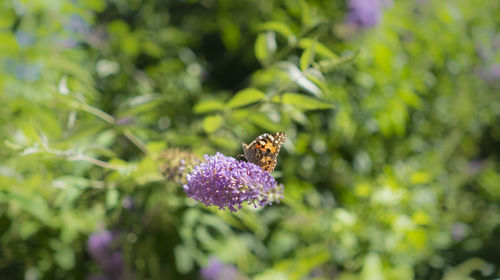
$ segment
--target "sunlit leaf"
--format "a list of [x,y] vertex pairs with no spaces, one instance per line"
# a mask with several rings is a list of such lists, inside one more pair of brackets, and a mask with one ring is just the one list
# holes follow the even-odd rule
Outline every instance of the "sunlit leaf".
[[204,129],[206,133],[210,133],[214,132],[220,128],[223,123],[223,119],[222,116],[218,115],[212,115],[205,117],[203,120],[203,129]]
[[188,249],[181,245],[179,245],[174,248],[175,262],[177,270],[182,273],[185,273],[190,272],[193,266],[193,260],[190,253]]
[[359,52],[354,52],[343,56],[339,58],[332,58],[324,60],[320,60],[319,62],[315,62],[314,61],[313,66],[320,71],[320,72],[325,73],[332,71],[344,64],[350,62],[354,60]]
[[432,180],[432,176],[429,173],[421,171],[416,171],[410,175],[410,182],[413,184],[424,184],[428,183]]
[[418,250],[422,250],[426,244],[428,239],[428,236],[426,232],[423,228],[418,228],[413,230],[412,230],[407,233],[407,241],[412,245],[414,249]]
[[250,120],[256,125],[268,131],[281,131],[285,128],[281,125],[271,121],[263,114],[254,114],[250,116]]
[[230,108],[236,108],[252,104],[262,100],[267,96],[261,91],[253,88],[248,88],[238,92],[227,102],[227,106]]
[[218,100],[209,99],[211,100],[206,100],[198,102],[193,108],[193,112],[197,114],[209,113],[212,112],[222,110],[224,109],[224,103]]
[[264,33],[260,33],[257,37],[254,48],[256,58],[259,60],[262,65],[267,65],[271,58],[273,53],[276,51],[277,45],[275,37],[274,32],[268,32]]
[[367,255],[366,256],[364,260],[364,261],[360,279],[365,280],[381,280],[385,279],[385,276],[384,276],[382,263],[379,255],[375,253],[371,253]]
[[234,139],[226,137],[222,137],[214,135],[210,135],[209,138],[210,142],[211,142],[215,145],[221,148],[228,149],[236,149],[241,148],[241,143],[240,143]]
[[315,54],[315,50],[316,40],[314,40],[304,51],[301,57],[300,58],[300,69],[304,72],[309,66],[313,61]]
[[161,96],[155,95],[142,95],[142,96],[130,99],[126,101],[123,105],[123,107],[128,107],[123,109],[123,110],[119,112],[119,117],[140,115],[141,113],[150,111],[156,108],[161,109],[160,104],[165,101]]
[[106,5],[106,1],[102,0],[87,0],[82,3],[85,7],[89,8],[98,12],[102,12],[105,9]]
[[269,53],[267,49],[266,35],[262,33],[257,36],[254,48],[255,55],[258,60],[263,64],[268,59],[269,55]]
[[304,0],[300,0],[299,2],[301,9],[301,17],[302,25],[307,27],[311,25],[312,20],[311,9],[308,3]]
[[315,40],[308,38],[304,38],[299,41],[299,45],[302,49],[306,49],[311,47],[311,45],[315,44],[315,51],[318,55],[323,56],[327,58],[334,59],[338,59],[338,55],[336,54],[323,44],[319,42],[315,42]]
[[55,260],[58,264],[59,265],[66,270],[69,270],[73,268],[75,264],[75,255],[73,250],[71,247],[63,246],[62,247],[57,249],[54,256]]
[[260,30],[269,30],[274,31],[280,34],[286,38],[287,38],[290,43],[291,43],[295,42],[296,38],[292,30],[285,24],[281,22],[275,21],[271,21],[269,22],[263,23],[258,26]]
[[11,53],[11,54],[15,53],[18,49],[18,46],[15,39],[14,34],[13,34],[9,32],[4,32],[0,31],[0,40],[3,44],[0,44],[0,52],[5,55]]
[[273,97],[272,101],[277,103],[281,103],[285,104],[290,105],[298,109],[305,110],[310,110],[329,109],[333,108],[333,105],[315,98],[303,94],[295,93],[285,93],[280,96]]
[[109,208],[115,208],[117,205],[119,196],[119,192],[115,189],[108,189],[106,193],[106,206]]
[[279,68],[285,70],[287,73],[290,79],[296,83],[305,90],[318,97],[322,96],[323,94],[321,90],[313,83],[307,79],[305,75],[293,64],[288,62],[284,62],[283,61],[276,63]]

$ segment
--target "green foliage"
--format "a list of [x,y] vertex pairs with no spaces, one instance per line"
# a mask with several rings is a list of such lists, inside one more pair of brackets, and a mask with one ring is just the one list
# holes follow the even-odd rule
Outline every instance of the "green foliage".
[[[382,9],[382,20],[373,28],[353,28],[342,21],[348,9],[343,1],[262,0],[254,1],[92,1],[4,1],[0,3],[0,190],[0,270],[3,279],[81,279],[101,273],[85,247],[90,233],[107,229],[121,233],[118,242],[128,270],[138,279],[194,279],[211,256],[236,266],[241,274],[253,279],[467,279],[499,278],[500,198],[500,99],[498,95],[500,58],[499,34],[500,4],[499,0],[475,1],[395,1]],[[247,143],[263,132],[287,131],[288,138],[282,149],[274,176],[286,186],[283,203],[255,210],[251,205],[234,214],[205,207],[186,198],[181,185],[161,177],[162,150],[179,147],[199,156],[219,151],[234,156],[241,153],[241,142]]]

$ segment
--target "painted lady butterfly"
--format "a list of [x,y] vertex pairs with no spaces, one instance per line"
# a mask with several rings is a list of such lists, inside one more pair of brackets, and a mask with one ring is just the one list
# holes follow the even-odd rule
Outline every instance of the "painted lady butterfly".
[[285,142],[286,138],[286,132],[275,132],[277,133],[270,134],[266,133],[258,137],[253,141],[249,144],[242,143],[244,155],[248,162],[254,163],[262,168],[266,171],[272,172],[277,164],[277,157],[280,150],[281,145]]

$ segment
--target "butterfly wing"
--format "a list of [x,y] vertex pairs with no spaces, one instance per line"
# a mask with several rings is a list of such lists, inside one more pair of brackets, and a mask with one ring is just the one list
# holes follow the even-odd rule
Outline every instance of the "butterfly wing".
[[266,171],[272,172],[277,164],[277,156],[279,153],[281,146],[286,139],[286,134],[283,132],[279,132],[271,134],[266,133],[258,137],[253,141],[249,145],[243,144],[244,155],[248,161],[257,165],[264,169]]

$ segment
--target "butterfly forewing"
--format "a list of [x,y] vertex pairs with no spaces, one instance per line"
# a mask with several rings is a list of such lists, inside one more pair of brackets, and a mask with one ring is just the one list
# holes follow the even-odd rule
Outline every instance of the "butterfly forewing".
[[257,165],[264,169],[266,171],[272,172],[277,164],[277,156],[279,152],[282,145],[286,139],[286,134],[283,132],[275,132],[277,133],[270,134],[266,133],[258,137],[248,145],[243,143],[244,156],[248,161]]

